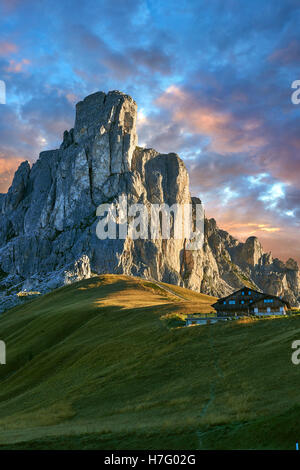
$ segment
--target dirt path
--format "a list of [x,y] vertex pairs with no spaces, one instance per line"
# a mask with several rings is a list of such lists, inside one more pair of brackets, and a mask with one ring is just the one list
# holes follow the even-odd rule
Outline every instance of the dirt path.
[[151,279],[151,282],[167,292],[187,302],[190,301],[179,294],[176,293],[171,289],[163,285],[158,281]]

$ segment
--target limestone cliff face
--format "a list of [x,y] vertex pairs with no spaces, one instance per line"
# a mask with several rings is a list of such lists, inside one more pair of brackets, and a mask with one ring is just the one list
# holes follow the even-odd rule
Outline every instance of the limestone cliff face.
[[106,93],[99,92],[89,96],[77,104],[74,129],[65,131],[60,149],[43,152],[31,169],[28,162],[22,163],[16,173],[12,185],[7,194],[0,196],[0,311],[14,304],[16,299],[15,293],[23,289],[38,290],[42,292],[96,273],[123,273],[161,280],[218,296],[224,295],[241,286],[245,281],[273,294],[286,296],[293,304],[298,303],[300,282],[298,264],[291,259],[285,265],[268,254],[264,254],[258,240],[251,236],[244,245],[218,228],[214,219],[206,220],[204,245],[201,250],[187,251],[184,239],[132,240],[129,236],[125,239],[99,240],[96,235],[97,218],[96,209],[102,203],[118,201],[119,196],[126,195],[130,203],[142,203],[148,207],[152,204],[199,203],[195,198],[191,198],[189,187],[189,177],[183,161],[175,154],[162,155],[152,149],[143,149],[137,146],[136,122],[137,106],[132,98],[118,91]]

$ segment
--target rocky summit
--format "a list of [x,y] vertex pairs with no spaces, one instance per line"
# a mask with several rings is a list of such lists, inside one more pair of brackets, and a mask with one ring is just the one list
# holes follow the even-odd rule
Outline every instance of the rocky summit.
[[29,162],[23,162],[17,170],[8,193],[0,195],[1,218],[0,225],[0,278],[1,312],[20,301],[22,297],[16,293],[33,291],[43,293],[65,284],[71,283],[96,274],[111,273],[134,275],[178,285],[216,296],[223,296],[245,284],[272,294],[283,296],[293,305],[298,305],[300,294],[300,279],[298,264],[292,258],[284,263],[263,250],[257,238],[251,237],[243,244],[218,227],[214,219],[205,219],[205,237],[203,246],[200,250],[187,251],[183,239],[133,240],[129,238],[100,240],[95,233],[99,218],[95,213],[100,204],[118,200],[119,196],[126,195],[131,203],[153,204],[188,204],[201,202],[190,195],[188,173],[182,160],[175,153],[161,154],[153,149],[139,148],[136,131],[137,105],[131,97],[118,91],[106,93],[101,92],[94,93],[77,104],[74,129],[64,132],[63,141],[59,149],[42,152],[31,168]]

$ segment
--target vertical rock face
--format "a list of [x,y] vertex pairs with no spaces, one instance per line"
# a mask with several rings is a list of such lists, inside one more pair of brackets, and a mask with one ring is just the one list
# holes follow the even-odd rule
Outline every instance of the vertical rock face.
[[187,251],[185,239],[117,239],[99,240],[96,235],[97,218],[96,211],[99,204],[118,201],[120,196],[127,195],[129,203],[144,204],[149,210],[152,204],[197,204],[201,202],[190,195],[188,174],[182,160],[174,153],[163,155],[152,149],[143,149],[137,146],[136,122],[137,114],[137,105],[131,97],[120,92],[114,91],[107,94],[99,92],[89,96],[77,104],[74,129],[64,132],[63,141],[59,149],[43,152],[31,169],[28,162],[22,163],[15,175],[12,185],[7,194],[0,196],[0,274],[0,285],[3,309],[10,305],[11,295],[6,294],[23,288],[44,291],[89,276],[93,273],[123,273],[142,276],[180,285],[212,295],[225,295],[246,282],[269,292],[286,296],[293,303],[297,303],[299,295],[299,272],[297,263],[290,259],[285,265],[268,254],[264,254],[258,240],[251,236],[244,245],[219,228],[214,220],[206,220],[204,245],[200,250]]
[[262,252],[262,247],[257,237],[249,237],[246,241],[242,248],[241,253],[241,263],[243,262],[247,265],[255,266],[258,265],[262,257],[263,251]]

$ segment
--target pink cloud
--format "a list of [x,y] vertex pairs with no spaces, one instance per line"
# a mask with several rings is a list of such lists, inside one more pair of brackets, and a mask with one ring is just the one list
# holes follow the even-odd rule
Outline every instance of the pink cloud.
[[73,105],[77,103],[79,100],[79,99],[78,95],[77,95],[73,93],[68,93],[67,92],[66,97],[69,103]]
[[299,61],[300,57],[300,42],[297,40],[291,40],[287,46],[276,50],[270,55],[268,59],[272,62],[276,62],[282,65],[287,65],[295,62],[295,66]]
[[12,60],[9,61],[9,66],[8,66],[5,68],[6,72],[13,73],[19,73],[23,71],[24,67],[30,64],[31,62],[27,59],[26,60],[25,58],[19,61]]
[[0,44],[0,56],[3,57],[4,57],[17,52],[18,50],[18,48],[16,44],[9,42],[5,41],[1,41]]
[[212,101],[208,103],[200,99],[196,100],[191,94],[175,86],[170,86],[157,100],[157,104],[171,112],[173,121],[180,124],[184,131],[200,134],[209,137],[211,141],[209,149],[215,152],[224,153],[250,152],[265,144],[265,139],[257,131],[261,126],[261,120],[257,118],[250,118],[238,119],[229,111],[222,109],[217,103]]

